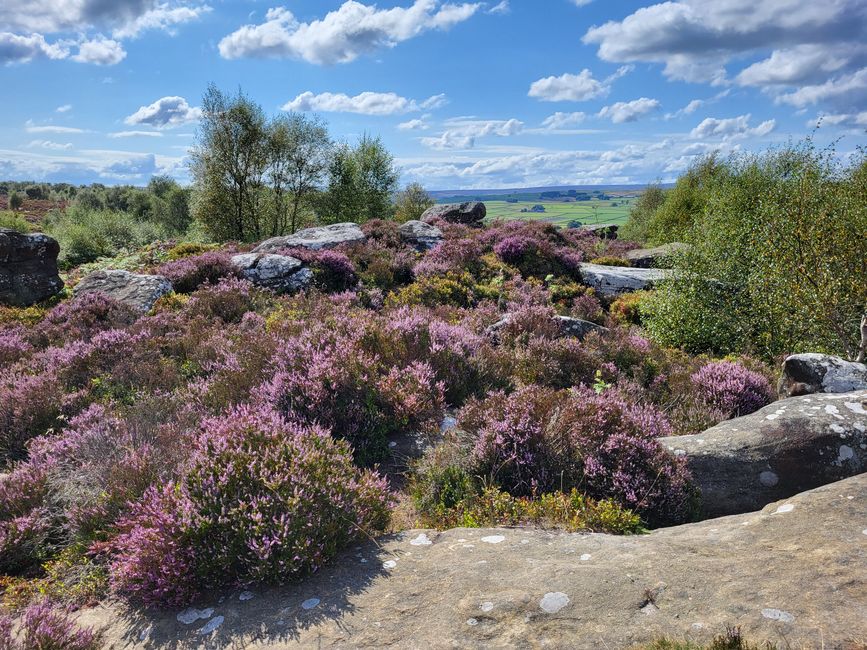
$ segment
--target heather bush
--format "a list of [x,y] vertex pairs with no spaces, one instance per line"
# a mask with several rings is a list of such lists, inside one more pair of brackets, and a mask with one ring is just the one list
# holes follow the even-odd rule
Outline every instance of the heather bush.
[[192,256],[197,256],[211,251],[218,247],[212,244],[204,244],[196,242],[182,242],[170,248],[167,252],[167,259],[170,261],[178,260]]
[[614,321],[622,325],[641,325],[641,302],[648,296],[649,292],[645,291],[636,291],[618,296],[612,303],[609,308],[609,312]]
[[28,355],[33,351],[33,347],[28,340],[27,333],[23,327],[19,326],[12,326],[10,327],[0,327],[0,369],[11,364]]
[[101,644],[97,632],[87,628],[79,628],[67,612],[45,600],[34,604],[26,609],[21,619],[21,628],[17,638],[13,633],[13,620],[4,616],[0,617],[0,649],[5,650],[99,650]]
[[346,253],[352,262],[359,280],[362,284],[370,289],[378,289],[384,291],[391,291],[412,282],[414,278],[413,267],[418,255],[407,247],[395,248],[386,245],[379,239],[372,239],[363,244],[352,245]]
[[467,273],[449,273],[443,276],[421,276],[413,283],[388,296],[386,306],[404,306],[421,305],[431,307],[442,305],[448,305],[460,307],[468,307],[475,303],[474,284],[473,278]]
[[114,329],[122,329],[128,327],[135,322],[139,315],[134,309],[101,293],[93,293],[59,304],[46,314],[48,315],[30,331],[30,339],[37,347],[57,346],[76,341],[88,341],[101,332]]
[[723,414],[725,419],[750,414],[767,405],[775,399],[775,392],[768,378],[757,372],[749,370],[738,363],[727,361],[710,362],[693,374],[690,378],[698,399]]
[[232,263],[229,255],[221,251],[209,251],[198,255],[188,256],[163,264],[155,269],[154,273],[165,276],[172,284],[174,291],[180,293],[190,293],[196,290],[205,283],[215,284],[224,277],[238,277],[238,271]]
[[459,414],[459,425],[468,435],[470,466],[473,472],[516,496],[575,488],[594,498],[610,498],[638,513],[653,525],[686,521],[693,515],[695,497],[690,478],[682,459],[673,458],[657,444],[656,437],[671,434],[670,427],[662,414],[651,407],[634,404],[611,392],[601,395],[587,388],[560,391],[528,386],[509,395],[494,393],[484,400],[469,403]]
[[313,270],[314,276],[314,286],[323,292],[341,292],[349,290],[355,287],[358,281],[358,277],[353,263],[345,253],[339,251],[327,249],[319,250],[311,250],[303,248],[292,248],[279,251],[283,254],[288,255],[300,260]]
[[230,277],[221,279],[216,285],[209,285],[202,288],[191,297],[186,310],[188,315],[192,317],[200,316],[210,319],[217,319],[225,323],[239,323],[246,313],[250,312],[262,307],[267,300],[267,294],[263,291],[255,288],[245,280]]

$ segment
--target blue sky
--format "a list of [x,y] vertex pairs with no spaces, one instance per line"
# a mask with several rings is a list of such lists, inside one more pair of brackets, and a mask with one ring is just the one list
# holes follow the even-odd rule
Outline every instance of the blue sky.
[[820,115],[825,117],[816,138],[821,145],[842,136],[838,150],[844,154],[867,142],[867,3],[860,0],[676,0],[662,3],[591,0],[511,0],[503,2],[378,1],[269,0],[3,0],[0,21],[0,81],[5,94],[0,107],[0,178],[142,184],[158,172],[186,180],[185,153],[194,140],[199,101],[209,81],[228,91],[240,87],[271,114],[285,110],[313,111],[328,121],[334,138],[352,141],[365,131],[382,137],[401,167],[403,182],[418,181],[430,189],[487,188],[566,184],[622,184],[674,179],[702,152],[760,150],[808,135]]

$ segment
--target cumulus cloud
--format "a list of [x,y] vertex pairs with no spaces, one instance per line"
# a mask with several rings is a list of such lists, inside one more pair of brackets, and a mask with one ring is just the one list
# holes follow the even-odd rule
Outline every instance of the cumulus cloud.
[[147,125],[158,128],[169,128],[198,120],[201,116],[201,108],[191,107],[183,97],[175,96],[167,96],[157,100],[149,105],[140,107],[136,112],[126,118],[124,122],[129,125]]
[[562,101],[584,101],[607,95],[614,81],[632,70],[632,66],[622,66],[612,75],[601,81],[594,78],[590,70],[586,68],[576,75],[569,73],[558,76],[551,76],[532,82],[528,95],[543,101],[555,102]]
[[65,105],[58,106],[55,110],[55,112],[60,113],[65,113],[69,111],[73,108],[71,104],[63,104]]
[[716,84],[729,83],[727,65],[772,50],[770,57],[750,64],[734,76],[735,83],[772,90],[778,86],[796,86],[803,83],[823,84],[830,74],[855,70],[864,65],[864,42],[867,37],[867,5],[861,0],[831,0],[819,3],[800,0],[775,0],[771,3],[752,0],[676,0],[656,4],[639,9],[622,20],[591,27],[582,38],[585,43],[598,45],[598,54],[603,60],[615,62],[647,62],[664,64],[664,74],[671,79]]
[[853,127],[867,127],[867,111],[863,111],[858,113],[844,114],[830,114],[822,115],[813,120],[808,121],[806,124],[807,127],[814,127],[818,122],[822,125]]
[[696,139],[704,139],[718,137],[724,140],[747,137],[759,137],[769,134],[775,127],[777,123],[773,119],[765,121],[753,128],[749,126],[751,115],[747,114],[736,117],[719,119],[710,117],[705,119],[691,131],[690,137]]
[[617,124],[636,121],[642,116],[659,108],[661,103],[658,100],[644,97],[627,102],[618,102],[609,106],[605,106],[599,112],[597,116],[610,119],[612,123]]
[[519,134],[523,130],[524,124],[519,120],[513,118],[508,120],[467,120],[463,119],[451,120],[446,124],[446,130],[438,136],[421,138],[422,144],[430,148],[439,150],[450,149],[470,149],[474,147],[477,139],[482,137],[491,136],[507,137]]
[[121,61],[126,57],[126,53],[121,44],[117,41],[99,36],[92,40],[82,42],[79,46],[79,50],[77,54],[71,57],[74,61],[99,65],[115,65]]
[[0,63],[25,63],[37,59],[63,59],[69,55],[69,46],[64,43],[49,44],[41,34],[33,34],[25,36],[3,31],[0,35]]
[[354,113],[368,115],[392,115],[424,110],[431,110],[446,104],[446,96],[441,94],[433,96],[421,102],[398,95],[392,92],[382,93],[366,91],[354,96],[349,96],[342,93],[327,93],[315,94],[308,91],[299,95],[282,106],[283,111],[310,111]]
[[142,32],[150,30],[159,30],[174,35],[176,26],[197,20],[213,10],[209,5],[187,6],[172,6],[168,3],[159,3],[151,9],[113,30],[112,36],[119,39],[134,38],[138,37]]
[[442,4],[437,0],[415,0],[411,6],[383,9],[349,0],[323,18],[306,23],[298,21],[290,11],[283,7],[269,9],[263,23],[257,25],[247,24],[225,37],[219,43],[220,55],[228,59],[251,57],[296,58],[315,64],[349,63],[362,55],[382,48],[391,47],[433,29],[446,30],[470,18],[482,7],[484,3]]
[[570,126],[574,126],[583,122],[587,115],[582,112],[572,112],[568,113],[562,112],[556,112],[546,118],[542,123],[543,127],[553,130],[562,129]]
[[404,131],[421,130],[426,130],[430,128],[426,121],[422,119],[417,118],[398,124],[397,128]]
[[850,74],[842,75],[829,80],[821,84],[803,86],[797,90],[789,93],[785,93],[777,97],[777,102],[787,104],[800,108],[821,103],[828,104],[845,109],[856,109],[863,106],[867,98],[867,66]]

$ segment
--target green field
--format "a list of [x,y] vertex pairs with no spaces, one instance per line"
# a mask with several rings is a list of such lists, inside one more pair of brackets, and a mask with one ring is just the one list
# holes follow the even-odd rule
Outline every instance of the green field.
[[[488,220],[500,219],[507,220],[543,220],[565,227],[574,219],[585,225],[609,223],[622,224],[626,222],[630,205],[636,198],[618,198],[613,199],[570,202],[556,201],[520,201],[516,203],[509,203],[505,201],[485,201]],[[521,212],[522,208],[530,209],[535,205],[543,205],[546,212]]]

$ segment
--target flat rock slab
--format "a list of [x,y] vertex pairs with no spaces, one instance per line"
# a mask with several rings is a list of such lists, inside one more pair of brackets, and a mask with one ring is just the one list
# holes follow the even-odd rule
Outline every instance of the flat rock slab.
[[299,231],[292,235],[276,237],[266,240],[253,249],[253,252],[272,252],[282,249],[300,247],[312,250],[318,250],[332,248],[342,244],[360,243],[366,241],[366,237],[358,225],[351,222],[346,222],[326,226],[309,228]]
[[313,273],[309,268],[305,268],[300,260],[291,256],[262,253],[237,254],[231,258],[232,263],[240,272],[243,278],[258,286],[270,289],[278,293],[294,293],[307,287],[313,282]]
[[666,278],[669,272],[662,269],[650,269],[599,265],[586,263],[580,265],[581,274],[585,284],[594,288],[604,297],[613,298],[620,294],[651,288],[656,283]]
[[150,311],[159,298],[173,291],[170,281],[162,275],[148,275],[132,273],[124,270],[105,270],[92,273],[85,277],[74,289],[74,295],[78,297],[94,293],[102,293],[131,307],[142,313]]
[[462,203],[434,205],[423,213],[421,220],[425,222],[430,222],[437,219],[441,219],[451,223],[458,223],[470,225],[480,225],[486,216],[486,207],[484,203],[480,202],[466,202]]
[[655,247],[628,251],[625,255],[625,258],[630,261],[633,267],[642,268],[669,268],[671,260],[673,256],[686,251],[692,247],[688,244],[674,242]]
[[867,364],[850,362],[838,357],[823,354],[805,353],[789,356],[784,362],[779,387],[780,395],[785,397],[817,393],[837,393],[861,390],[867,390]]
[[592,232],[602,239],[617,239],[619,228],[619,226],[615,224],[595,224],[591,225],[584,225],[580,227],[580,229]]
[[[675,455],[685,456],[693,476],[701,489],[704,514],[709,517],[753,511],[770,502],[867,471],[867,390],[852,393],[811,395],[780,400],[752,414],[723,422],[700,434],[663,438],[659,441]],[[862,516],[867,527],[867,515]]]
[[402,239],[411,245],[422,251],[431,249],[441,242],[443,238],[443,234],[441,230],[435,226],[418,220],[411,220],[406,222],[399,227],[399,233]]
[[0,304],[7,304],[15,306],[28,306],[44,300],[60,292],[65,286],[58,273],[57,258],[60,251],[58,241],[42,233],[25,234],[9,229],[0,229]]
[[350,549],[321,571],[298,584],[283,588],[216,594],[186,612],[145,613],[108,606],[83,611],[80,622],[105,627],[105,648],[531,648],[620,649],[664,635],[706,643],[728,625],[738,625],[756,644],[768,640],[790,648],[854,648],[867,637],[867,520],[867,474],[769,505],[760,512],[660,530],[644,536],[585,535],[524,529],[458,529],[446,532],[412,531]]

